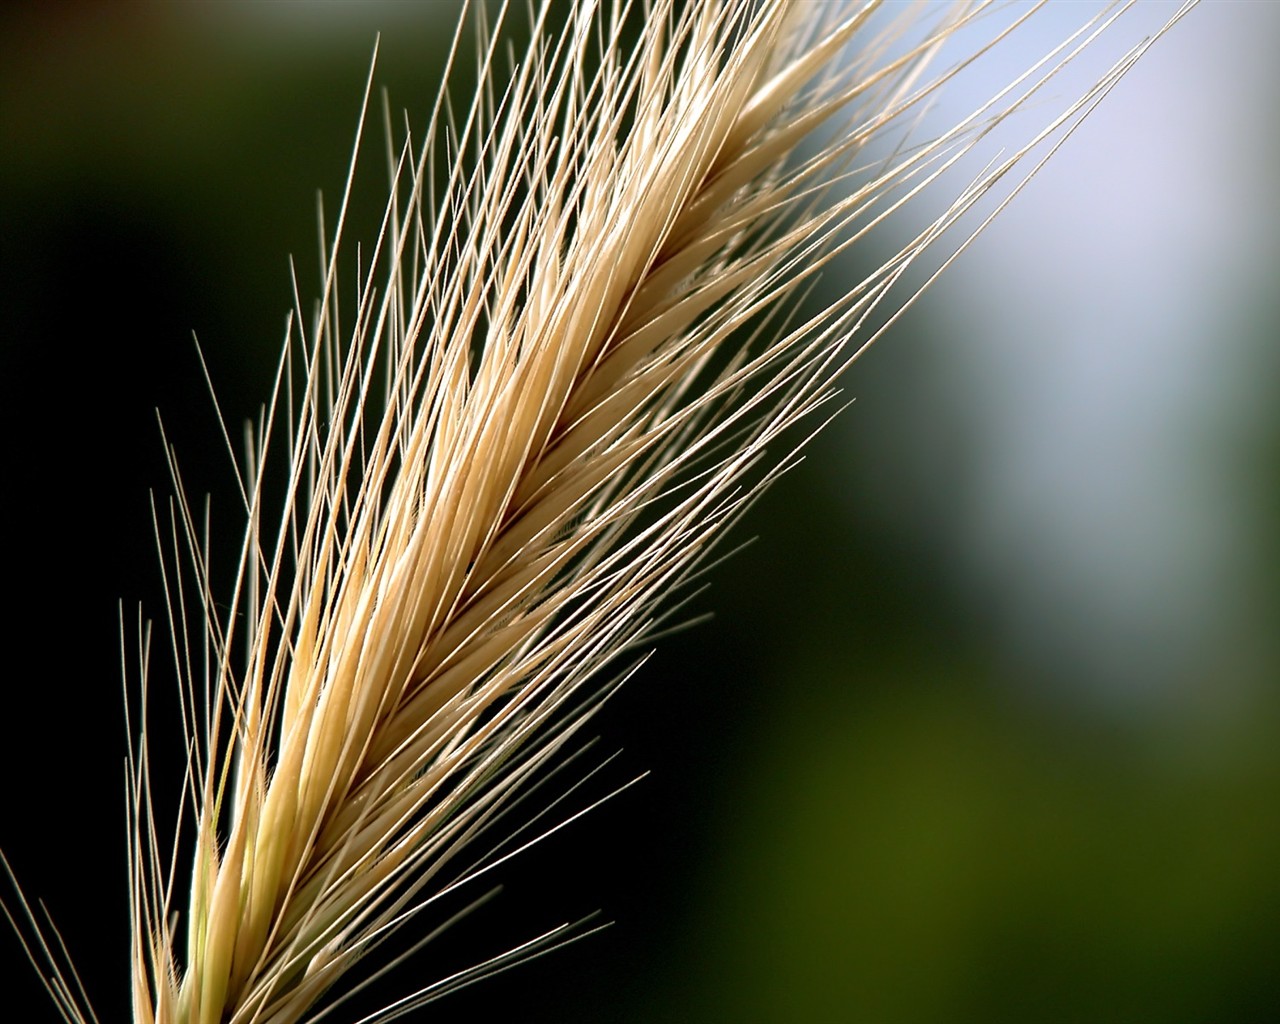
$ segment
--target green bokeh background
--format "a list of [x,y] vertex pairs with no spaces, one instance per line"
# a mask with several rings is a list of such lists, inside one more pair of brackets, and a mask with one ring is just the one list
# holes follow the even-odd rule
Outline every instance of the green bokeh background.
[[[599,908],[615,925],[600,936],[442,1001],[422,1019],[643,1022],[1262,1021],[1280,1012],[1280,669],[1272,632],[1280,597],[1276,520],[1280,418],[1273,405],[1249,416],[1200,460],[1234,465],[1248,549],[1249,621],[1228,638],[1209,634],[1185,674],[1154,669],[1162,638],[1136,639],[1117,675],[1160,697],[1102,700],[1069,668],[1012,652],[983,596],[956,567],[957,519],[981,440],[955,425],[985,399],[939,382],[934,345],[954,331],[952,309],[928,299],[850,375],[856,405],[810,448],[809,458],[757,504],[738,536],[761,538],[716,571],[694,611],[715,610],[716,620],[670,639],[598,719],[603,749],[623,748],[612,782],[652,769],[646,781],[520,859],[504,876],[508,891],[398,976],[399,991],[501,950],[547,927]],[[229,421],[251,417],[267,393],[290,296],[287,252],[296,253],[304,297],[316,293],[314,189],[338,197],[375,30],[384,31],[378,77],[419,126],[429,110],[452,25],[447,4],[66,4],[13,7],[0,16],[0,272],[5,519],[12,589],[4,626],[11,653],[0,843],[32,895],[42,895],[57,918],[104,1020],[126,1019],[126,935],[116,603],[160,613],[146,493],[167,480],[154,413],[159,408],[192,492],[212,492],[216,511],[235,510],[230,475],[189,335],[197,332]],[[1268,351],[1277,327],[1273,266],[1261,265],[1258,289],[1222,325]],[[0,972],[25,1021],[54,1020],[7,939]],[[1276,360],[1226,368],[1251,388],[1277,379]],[[1204,19],[1253,17],[1251,5],[1217,4],[1196,13]],[[921,416],[924,395],[941,393],[959,418]],[[378,213],[372,202],[355,210],[357,225]]]

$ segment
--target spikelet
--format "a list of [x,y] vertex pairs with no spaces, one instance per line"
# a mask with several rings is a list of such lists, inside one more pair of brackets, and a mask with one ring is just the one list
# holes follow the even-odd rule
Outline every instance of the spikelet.
[[[887,133],[898,140],[948,75],[927,67],[942,42],[989,6],[965,4],[894,52],[910,21],[877,22],[879,6],[714,0],[686,5],[581,2],[561,31],[550,30],[554,4],[536,11],[531,43],[512,69],[500,60],[499,30],[481,35],[482,84],[463,118],[439,100],[420,151],[408,139],[393,159],[393,189],[375,246],[361,257],[355,309],[347,314],[343,210],[339,213],[318,313],[292,319],[273,398],[240,479],[248,520],[231,607],[214,601],[198,518],[182,493],[159,514],[187,551],[167,565],[176,664],[185,681],[186,801],[196,824],[190,869],[160,847],[145,738],[131,751],[133,1012],[136,1024],[286,1024],[307,1019],[350,967],[468,870],[460,858],[558,754],[627,670],[618,657],[650,640],[671,599],[750,500],[786,466],[765,448],[830,402],[836,377],[880,331],[859,331],[906,268],[1046,136],[1067,131],[1142,53],[1136,49],[1034,141],[989,170],[888,262],[820,313],[791,326],[779,315],[833,257],[919,193],[1089,41],[1084,33],[941,138],[872,163],[867,146]],[[88,1020],[83,998],[59,978],[52,988],[67,1020]],[[454,978],[387,1008],[386,1020],[440,994]],[[573,937],[567,928],[482,968]],[[271,466],[283,466],[284,500],[271,496]]]

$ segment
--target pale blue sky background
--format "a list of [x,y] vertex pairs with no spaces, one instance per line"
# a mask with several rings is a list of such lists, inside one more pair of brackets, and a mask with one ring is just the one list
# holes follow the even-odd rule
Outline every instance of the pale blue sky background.
[[[1271,51],[1280,33],[1280,5],[1240,0],[1207,0],[1152,49],[921,304],[947,325],[930,339],[928,360],[949,400],[946,407],[918,407],[919,425],[907,438],[918,460],[939,457],[940,438],[961,424],[972,437],[970,483],[941,556],[950,561],[974,600],[993,610],[1009,656],[1051,668],[1085,702],[1159,701],[1186,687],[1204,687],[1210,699],[1239,698],[1236,688],[1273,671],[1278,650],[1255,568],[1259,545],[1276,527],[1258,519],[1251,447],[1273,421],[1280,360],[1272,335],[1280,192],[1274,185],[1280,84]],[[1054,3],[946,92],[921,129],[927,137],[962,116],[1104,5]],[[1145,0],[1124,15],[1108,35],[1047,89],[1045,102],[984,144],[984,156],[1015,145],[1128,48],[1159,28],[1179,4]],[[860,395],[856,370],[848,389],[866,403],[876,396]]]

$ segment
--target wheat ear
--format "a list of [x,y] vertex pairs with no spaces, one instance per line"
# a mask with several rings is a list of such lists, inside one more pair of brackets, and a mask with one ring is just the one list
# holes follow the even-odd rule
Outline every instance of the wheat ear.
[[[285,1024],[319,1017],[320,1001],[355,963],[443,890],[492,861],[459,861],[558,754],[614,684],[586,685],[652,637],[674,590],[688,580],[744,506],[785,467],[765,447],[830,402],[835,378],[881,330],[859,331],[908,265],[1047,136],[1067,133],[1143,51],[1139,46],[1028,145],[985,172],[895,256],[825,309],[788,325],[775,316],[838,253],[914,197],[998,121],[1019,108],[1108,21],[1105,15],[940,139],[870,162],[867,145],[890,130],[900,134],[951,73],[927,68],[940,43],[984,14],[988,3],[964,4],[889,57],[904,20],[877,27],[878,6],[717,0],[687,5],[590,1],[555,33],[550,2],[535,12],[531,43],[512,67],[498,60],[501,23],[480,33],[481,85],[463,118],[441,94],[420,152],[408,141],[392,155],[392,192],[374,248],[359,260],[353,312],[343,309],[343,199],[317,312],[293,317],[272,401],[253,437],[240,481],[248,520],[231,607],[214,600],[199,517],[182,492],[155,516],[165,551],[174,662],[185,683],[186,811],[194,822],[194,865],[187,874],[158,839],[146,731],[130,752],[133,1013],[136,1024]],[[57,972],[49,987],[68,1021],[91,1019],[84,994]],[[450,978],[386,1009],[390,1020],[467,979]],[[574,936],[569,929],[548,934],[515,956]],[[264,468],[283,465],[283,502]],[[821,127],[824,142],[807,156],[798,146]]]

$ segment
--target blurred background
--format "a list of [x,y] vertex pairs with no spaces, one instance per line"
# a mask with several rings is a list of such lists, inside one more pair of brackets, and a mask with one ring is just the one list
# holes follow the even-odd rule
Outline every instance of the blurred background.
[[[1280,37],[1280,5],[1208,0],[1142,61],[1010,208],[847,376],[852,407],[810,447],[807,460],[761,500],[737,536],[760,539],[720,568],[694,610],[717,618],[669,640],[597,720],[613,783],[651,770],[645,781],[510,865],[504,894],[399,973],[394,991],[427,982],[594,909],[616,924],[599,936],[441,1001],[423,1019],[562,1021],[1259,1021],[1280,1009],[1280,530],[1280,348],[1275,39]],[[287,254],[296,255],[304,303],[318,291],[314,192],[339,197],[375,33],[383,32],[377,80],[420,127],[429,113],[457,8],[449,3],[64,3],[8,6],[0,18],[0,408],[11,590],[0,845],[29,892],[49,904],[104,1021],[128,1016],[119,620],[162,614],[147,496],[168,486],[157,408],[188,482],[234,524],[232,477],[191,338],[198,335],[228,421],[250,418],[267,396],[291,295]],[[1099,7],[1056,4],[931,110],[923,136],[960,118]],[[1177,5],[1143,1],[1124,17],[1102,48],[994,146],[1016,145],[1123,51],[1162,24]],[[827,277],[833,289],[860,279],[907,234],[903,222]],[[9,937],[0,947],[15,1006],[41,995]],[[24,1020],[54,1020],[39,1003]]]

